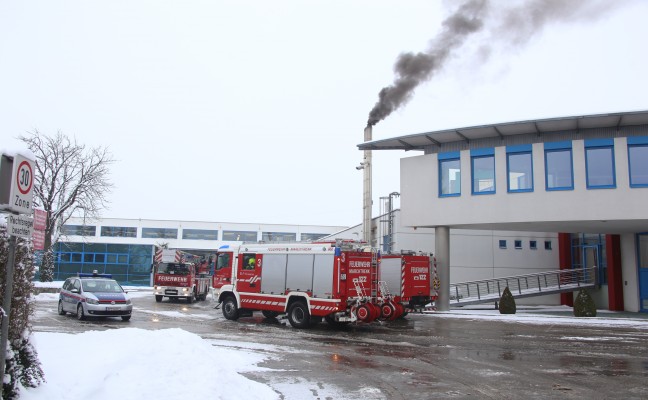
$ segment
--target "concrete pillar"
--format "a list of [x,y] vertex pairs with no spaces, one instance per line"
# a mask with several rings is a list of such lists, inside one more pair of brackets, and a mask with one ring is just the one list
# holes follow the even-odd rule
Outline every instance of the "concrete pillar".
[[435,305],[438,311],[449,311],[449,291],[450,273],[449,269],[450,263],[450,234],[449,227],[445,226],[439,226],[435,228],[435,254],[437,265],[437,272],[440,283],[440,288],[438,297]]

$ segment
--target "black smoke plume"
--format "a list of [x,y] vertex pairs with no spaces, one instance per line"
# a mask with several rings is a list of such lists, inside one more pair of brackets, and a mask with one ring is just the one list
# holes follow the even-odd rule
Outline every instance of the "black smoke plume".
[[430,42],[428,49],[424,52],[400,54],[395,62],[394,69],[395,78],[393,84],[385,87],[378,94],[379,99],[369,114],[368,125],[372,126],[384,119],[411,99],[416,88],[422,83],[431,79],[470,37],[482,32],[487,33],[480,49],[480,54],[488,55],[495,43],[516,47],[524,44],[551,22],[566,22],[585,19],[593,19],[603,14],[603,12],[627,1],[587,0],[548,0],[508,1],[469,0],[462,3],[457,10],[443,21],[441,31],[435,39]]

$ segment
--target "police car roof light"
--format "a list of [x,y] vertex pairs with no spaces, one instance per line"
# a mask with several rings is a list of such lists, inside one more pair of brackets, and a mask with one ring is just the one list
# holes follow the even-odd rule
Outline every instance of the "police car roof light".
[[77,276],[81,278],[112,278],[112,276],[111,274],[107,274],[87,273],[77,273]]

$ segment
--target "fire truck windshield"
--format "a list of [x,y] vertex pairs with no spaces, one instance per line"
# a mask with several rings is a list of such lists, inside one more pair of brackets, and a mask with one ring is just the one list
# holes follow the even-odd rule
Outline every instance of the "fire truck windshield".
[[189,266],[185,264],[167,263],[159,263],[156,272],[162,274],[186,275],[189,275],[190,271],[189,270]]
[[230,259],[231,261],[231,253],[220,253],[219,255],[218,253],[218,258],[216,268],[216,270],[219,270],[223,268],[231,266]]

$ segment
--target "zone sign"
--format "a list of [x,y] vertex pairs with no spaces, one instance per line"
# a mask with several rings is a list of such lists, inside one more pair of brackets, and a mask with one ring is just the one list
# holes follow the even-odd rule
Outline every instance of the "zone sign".
[[[33,214],[33,195],[34,173],[34,161],[18,154],[11,156],[3,154],[0,168],[1,182],[0,189],[4,192],[0,198],[0,207],[11,212],[22,214]],[[8,191],[8,196],[5,195]]]

